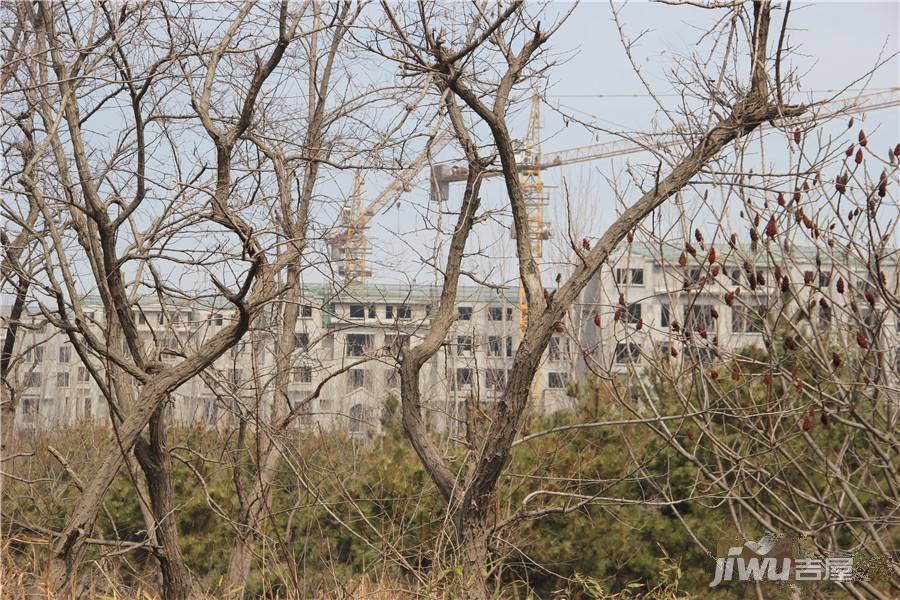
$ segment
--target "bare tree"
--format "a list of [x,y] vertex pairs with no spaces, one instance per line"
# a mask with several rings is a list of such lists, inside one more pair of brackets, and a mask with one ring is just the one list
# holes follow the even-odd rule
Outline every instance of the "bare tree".
[[[765,123],[780,122],[802,113],[803,108],[780,103],[781,91],[770,88],[769,55],[770,3],[758,2],[753,5],[752,25],[746,42],[749,82],[727,81],[735,97],[723,107],[725,116],[693,121],[690,149],[633,202],[590,248],[576,249],[578,259],[569,278],[550,294],[544,288],[537,263],[515,145],[506,122],[512,94],[528,75],[539,71],[535,64],[541,49],[558,26],[545,27],[519,3],[495,10],[492,14],[477,12],[460,18],[458,30],[432,6],[414,11],[388,10],[393,46],[407,72],[434,77],[440,91],[449,90],[490,132],[489,140],[502,168],[514,224],[519,274],[527,301],[526,326],[509,374],[506,390],[489,418],[482,441],[467,454],[465,467],[455,472],[432,444],[421,423],[421,408],[418,398],[418,367],[433,353],[454,319],[453,294],[458,282],[452,267],[464,247],[468,231],[457,226],[444,279],[441,304],[431,333],[434,339],[410,350],[402,360],[404,427],[421,460],[453,513],[457,560],[462,568],[462,587],[468,597],[486,597],[494,498],[529,399],[532,382],[551,335],[618,244],[656,208],[691,183],[721,151]],[[494,71],[481,67],[486,56],[499,58],[506,68],[494,77],[484,75]],[[477,181],[478,171],[470,157],[470,175],[467,193]],[[469,210],[464,196],[463,215]]]

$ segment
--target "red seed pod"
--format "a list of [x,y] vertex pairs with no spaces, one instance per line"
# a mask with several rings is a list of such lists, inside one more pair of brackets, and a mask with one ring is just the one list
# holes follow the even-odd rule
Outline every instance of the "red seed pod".
[[565,332],[565,327],[562,322],[557,322],[554,326],[554,330],[558,333],[562,333]]
[[807,285],[811,284],[813,280],[814,275],[812,271],[807,269],[804,273],[804,283]]
[[694,231],[696,241],[701,244],[703,243],[704,239],[702,234],[699,229],[695,229],[695,233]]
[[685,267],[687,263],[687,258],[684,252],[682,252],[679,257],[678,259],[678,263],[681,267]]
[[731,375],[731,379],[736,382],[740,380],[741,378],[741,374],[740,370],[736,367],[732,369]]
[[777,226],[776,221],[774,216],[771,216],[766,226],[765,231],[766,235],[773,239],[777,233]]
[[785,202],[784,194],[783,193],[779,193],[777,199],[778,204],[783,207],[786,203]]
[[702,339],[707,339],[708,335],[706,330],[704,326],[701,324],[698,328],[698,332]]
[[749,234],[750,238],[753,243],[757,242],[759,238],[759,235],[755,229],[750,229]]
[[799,145],[801,141],[801,131],[798,129],[794,131],[793,136],[794,142]]
[[759,227],[761,220],[760,216],[757,212],[754,217],[754,227]]
[[789,335],[784,338],[783,343],[785,348],[790,351],[793,351],[797,349],[797,344],[793,337]]
[[729,239],[729,244],[731,248],[735,248],[737,243],[737,238],[736,234],[732,233]]
[[674,358],[676,358],[678,355],[678,350],[673,346],[671,346],[670,349],[670,355]]
[[614,321],[618,322],[621,319],[623,312],[622,308],[617,308],[614,314]]
[[848,406],[848,412],[853,413],[854,413],[856,408],[854,403],[851,402]]
[[838,192],[842,194],[846,192],[846,185],[849,180],[849,176],[845,174],[838,176],[838,183],[836,183],[836,188]]
[[624,306],[625,304],[625,300],[624,293],[620,293],[619,295],[618,302],[620,305]]
[[845,285],[844,281],[842,277],[839,277],[839,278],[836,284],[836,290],[839,294],[843,294],[845,290]]
[[804,181],[802,186],[802,190],[807,193],[810,189],[810,187],[807,181]]
[[725,302],[728,306],[732,306],[734,298],[734,293],[730,291],[726,292],[724,298]]
[[879,271],[879,278],[882,284],[883,285],[887,285],[887,280],[886,275],[884,271]]
[[842,362],[841,357],[835,352],[833,352],[832,357],[832,363],[835,369],[841,366]]
[[545,300],[549,299],[549,294],[548,290],[544,289],[543,294]]
[[713,319],[717,319],[719,318],[719,314],[717,310],[713,307],[711,307],[710,312],[711,316]]
[[861,129],[858,135],[858,141],[860,145],[861,146],[865,147],[867,144],[867,138],[863,130]]
[[780,280],[782,276],[782,272],[781,267],[780,265],[776,265],[774,269],[774,276],[776,280]]
[[714,263],[716,259],[716,251],[714,247],[709,250],[707,259],[710,264]]
[[874,293],[870,290],[867,290],[864,292],[864,296],[866,300],[870,305],[874,307],[876,300]]
[[811,417],[807,416],[803,418],[802,427],[804,431],[809,431],[812,427],[812,422]]
[[788,292],[790,288],[790,284],[789,280],[787,276],[784,276],[781,281],[780,290],[781,288],[782,293],[786,293]]
[[590,250],[590,244],[587,238],[583,238],[582,245],[583,249],[586,250]]
[[819,304],[822,309],[824,310],[828,310],[829,306],[828,302],[824,297],[819,300]]
[[638,320],[635,327],[636,327],[636,330],[641,330],[643,327],[643,321],[642,319],[638,319]]
[[762,379],[763,383],[767,386],[771,386],[772,384],[772,377],[771,373],[767,372],[763,374]]
[[694,439],[694,433],[692,429],[688,429],[687,432],[687,436],[689,440],[693,441]]
[[763,273],[761,272],[756,272],[755,275],[755,280],[758,285],[765,285],[766,283],[766,279]]
[[854,149],[854,145],[850,143],[850,146],[846,149],[845,154],[847,158],[851,157],[853,155]]
[[626,236],[627,241],[629,244],[633,242],[634,238],[634,234],[630,231],[629,231]]
[[876,355],[879,367],[883,367],[884,357],[884,352],[882,351],[878,351]]
[[898,143],[895,147],[893,153],[895,157],[900,157],[900,143]]
[[858,165],[862,163],[864,157],[863,153],[862,148],[861,148],[857,150],[855,157],[855,163]]
[[814,227],[814,225],[812,221],[808,216],[804,215],[803,219],[802,219],[804,226],[808,229],[812,230]]
[[795,204],[800,202],[801,198],[801,193],[799,189],[800,188],[796,188],[793,195],[793,201]]
[[600,327],[601,325],[601,318],[598,312],[594,314],[593,321],[595,325],[595,326]]
[[710,270],[710,273],[713,278],[717,277],[720,271],[720,269],[718,265],[713,265]]
[[869,342],[865,335],[861,331],[857,331],[856,336],[856,341],[860,348],[865,349],[869,349]]
[[559,285],[561,281],[562,277],[561,273],[557,273],[555,280],[556,280],[557,285]]
[[671,325],[671,327],[673,331],[678,332],[680,331],[680,327],[677,321],[673,321]]
[[820,417],[820,420],[823,425],[827,427],[829,424],[829,420],[827,415],[828,414],[823,411]]
[[870,380],[868,376],[867,375],[863,377],[863,380],[864,384],[868,385],[870,382]]
[[715,369],[711,369],[709,372],[709,377],[712,379],[717,380],[719,376],[719,372]]
[[688,243],[684,246],[686,250],[691,256],[696,257],[696,250],[693,246],[692,244]]

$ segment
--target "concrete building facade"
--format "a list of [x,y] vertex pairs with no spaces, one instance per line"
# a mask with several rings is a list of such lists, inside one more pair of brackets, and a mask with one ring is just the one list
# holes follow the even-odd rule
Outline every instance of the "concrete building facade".
[[[799,325],[842,340],[858,330],[879,341],[879,347],[890,349],[893,378],[900,365],[900,317],[882,302],[867,300],[866,291],[897,290],[897,261],[881,265],[882,287],[872,280],[874,270],[850,256],[844,262],[827,261],[810,249],[743,249],[718,246],[714,249],[633,244],[621,249],[591,282],[547,347],[535,387],[532,410],[544,414],[573,407],[571,383],[591,372],[623,376],[656,359],[675,360],[670,349],[677,348],[680,360],[711,362],[738,348],[761,345],[772,314],[785,308],[806,311]],[[299,427],[341,428],[359,436],[378,429],[385,398],[400,395],[395,358],[400,347],[426,335],[440,289],[430,286],[371,285],[340,290],[314,285],[304,287],[288,386],[288,398],[297,411]],[[501,394],[520,338],[516,288],[462,287],[458,292],[457,318],[441,350],[422,369],[422,393],[431,426],[452,432],[460,430],[465,402],[471,397],[488,406]],[[87,367],[67,337],[34,314],[26,319],[13,353],[12,385],[18,398],[16,425],[21,428],[55,428],[84,419],[108,419],[108,406],[96,379],[105,377],[92,356]],[[277,325],[260,318],[243,340],[210,368],[176,390],[169,407],[173,420],[210,427],[228,427],[241,415],[268,414],[273,403]],[[202,302],[161,304],[149,298],[134,308],[141,343],[158,360],[173,362],[225,326],[232,313],[227,307]],[[98,332],[103,328],[102,308],[94,297],[81,300],[83,310]],[[0,337],[5,336],[8,323],[4,315]]]

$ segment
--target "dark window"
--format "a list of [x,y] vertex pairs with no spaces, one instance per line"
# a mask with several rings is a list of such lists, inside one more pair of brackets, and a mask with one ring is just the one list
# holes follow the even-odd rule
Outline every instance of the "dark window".
[[42,363],[44,355],[44,347],[40,346],[35,346],[31,355],[33,358],[34,363]]
[[699,281],[703,270],[697,267],[694,267],[689,270],[689,279],[694,282]]
[[618,363],[634,362],[639,356],[639,349],[635,344],[627,343],[617,343],[615,350],[615,361]]
[[617,268],[615,271],[615,283],[622,285],[632,285],[639,286],[644,284],[644,274],[643,269],[631,269]]
[[513,319],[513,310],[510,306],[510,308],[506,308],[506,320],[508,321],[512,321]]
[[818,279],[818,284],[820,288],[829,288],[831,280],[831,274],[827,273],[819,272]]
[[499,336],[488,336],[488,345],[487,352],[488,356],[495,357],[499,357],[503,355],[502,344],[502,338]]
[[377,318],[377,314],[375,305],[370,305],[368,308],[368,318],[373,319]]
[[65,388],[69,386],[69,372],[57,372],[57,379],[56,383],[57,387],[61,388]]
[[213,318],[213,324],[216,326],[222,326],[224,322],[223,316],[221,315],[215,315]]
[[506,356],[508,357],[512,357],[513,353],[513,349],[512,338],[511,336],[507,336],[506,341]]
[[157,322],[159,325],[163,325],[164,323],[164,314],[165,313],[161,312],[157,314]]
[[349,315],[351,319],[365,319],[365,307],[360,304],[351,304],[349,307]]
[[391,305],[386,305],[385,308],[385,318],[389,320],[393,319],[394,317],[394,307]]
[[732,283],[739,284],[741,283],[741,268],[733,268],[728,270],[728,274],[730,279]]
[[456,385],[456,389],[462,389],[466,387],[471,386],[473,380],[472,373],[472,369],[468,368],[458,368],[456,371],[456,376],[455,381]]
[[660,305],[660,327],[668,327],[670,323],[671,316],[670,311],[670,304],[664,303]]
[[308,333],[295,333],[294,338],[294,349],[304,349],[308,346],[309,342],[309,338]]
[[561,336],[552,336],[548,346],[548,355],[550,360],[555,361],[564,360],[568,358],[569,352],[569,339]]
[[471,320],[472,312],[472,307],[462,306],[458,306],[458,315],[460,320],[466,321]]
[[78,382],[89,382],[89,370],[85,367],[78,367],[78,374],[77,378]]
[[832,309],[831,305],[827,304],[821,305],[820,303],[818,311],[819,321],[820,326],[824,328],[828,328],[831,326],[832,318]]
[[350,369],[348,372],[348,391],[352,391],[359,388],[365,388],[367,383],[367,372],[363,369]]
[[749,306],[739,305],[735,302],[732,311],[732,331],[738,333],[761,333],[763,328],[763,321],[764,307],[758,304]]
[[146,315],[142,310],[140,313],[139,311],[138,318],[139,324],[147,324],[147,320]]
[[348,334],[346,338],[346,356],[363,356],[365,352],[372,347],[372,340],[373,336],[364,334]]
[[473,342],[471,336],[457,336],[457,355],[460,356],[467,355],[471,355],[473,348]]
[[412,318],[412,311],[410,306],[406,305],[401,305],[397,307],[397,318],[403,320],[407,320]]
[[28,374],[26,383],[26,387],[40,387],[41,383],[41,372],[32,372]]
[[506,383],[506,371],[503,369],[488,369],[485,373],[485,385],[487,389],[501,391],[505,389]]
[[715,321],[712,316],[713,312],[713,306],[704,304],[692,304],[685,307],[685,326],[688,328],[698,328],[701,326],[708,331],[715,331]]
[[568,378],[568,374],[563,372],[549,372],[548,375],[548,389],[564,389]]
[[304,305],[300,307],[300,316],[305,319],[307,318],[311,318],[312,316],[312,307],[307,305]]
[[503,311],[502,307],[491,306],[488,310],[488,321],[502,321],[503,317]]
[[640,303],[633,303],[628,306],[625,314],[626,318],[626,322],[635,323],[641,319],[642,311]]
[[293,371],[292,379],[294,383],[312,383],[312,368],[308,366],[295,367]]

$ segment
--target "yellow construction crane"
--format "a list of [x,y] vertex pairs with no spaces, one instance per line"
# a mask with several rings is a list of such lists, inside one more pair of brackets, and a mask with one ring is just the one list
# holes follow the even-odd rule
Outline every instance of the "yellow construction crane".
[[409,190],[413,181],[434,155],[441,151],[451,140],[451,130],[444,129],[439,131],[410,165],[401,172],[371,203],[363,208],[363,179],[358,173],[354,183],[354,189],[347,203],[341,210],[338,233],[328,239],[329,253],[332,260],[338,264],[338,272],[346,284],[365,284],[365,280],[373,274],[368,267],[368,244],[366,229],[370,220],[380,209],[389,204],[402,193]]
[[[645,151],[658,150],[685,144],[689,141],[683,131],[675,130],[649,135],[636,135],[628,139],[596,143],[562,150],[544,155],[540,153],[539,140],[535,140],[533,132],[540,131],[539,97],[533,94],[529,128],[523,145],[536,147],[531,164],[523,168],[534,173],[555,167],[638,153]],[[900,87],[892,87],[847,98],[839,98],[815,104],[816,108],[833,108],[827,112],[816,114],[819,119],[842,115],[850,115],[900,106]],[[466,166],[441,164],[434,167],[432,171],[431,191],[433,200],[446,200],[450,183],[467,180],[468,172]],[[498,177],[504,175],[499,169],[484,172],[483,177]]]

